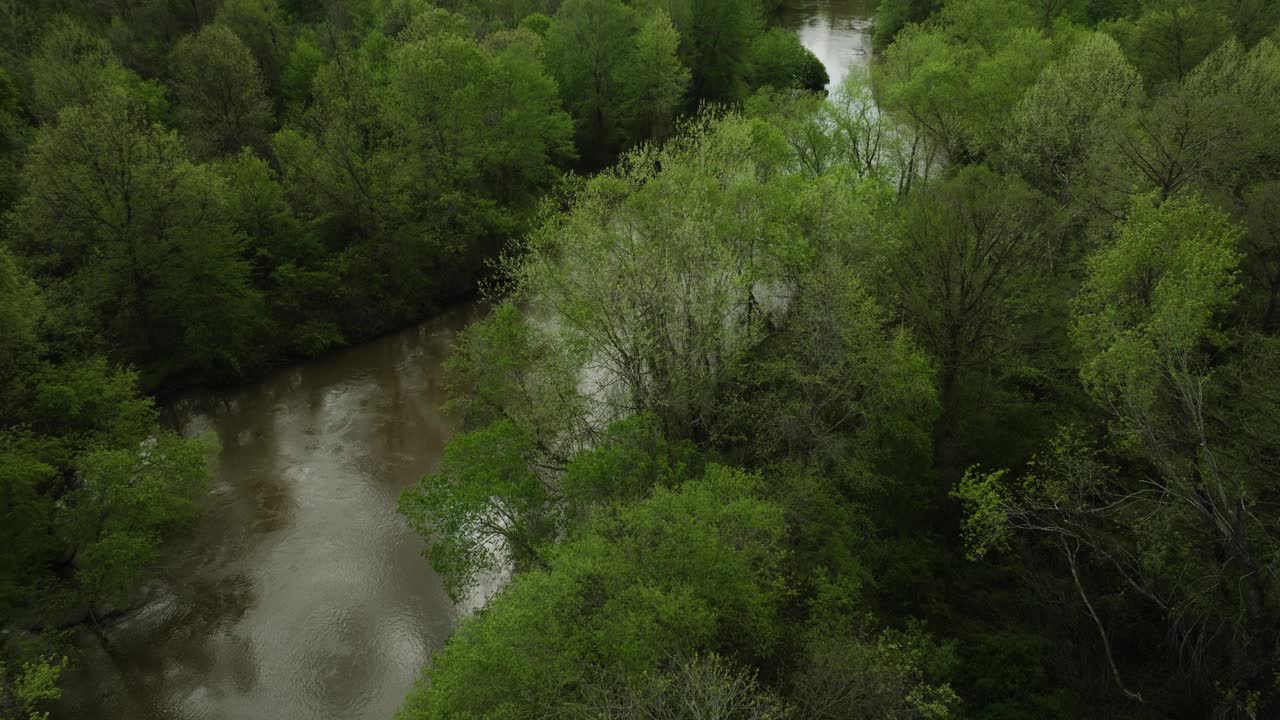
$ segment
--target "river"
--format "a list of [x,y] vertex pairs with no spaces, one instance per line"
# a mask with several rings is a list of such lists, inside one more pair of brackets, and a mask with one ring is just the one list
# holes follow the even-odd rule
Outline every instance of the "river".
[[840,87],[851,66],[868,64],[872,53],[872,22],[875,0],[787,0],[787,5],[779,14],[777,23],[797,34],[803,45],[816,55],[828,71],[829,79],[828,90],[833,91]]
[[[421,554],[423,545],[395,511],[398,494],[437,466],[444,443],[455,429],[442,411],[441,367],[457,331],[477,316],[477,308],[466,305],[417,327],[281,371],[229,394],[197,394],[168,408],[169,423],[186,434],[215,431],[223,445],[205,513],[192,535],[167,551],[157,577],[142,589],[137,607],[99,632],[83,634],[79,663],[66,675],[64,697],[52,710],[55,720],[387,720],[399,706],[433,651],[444,644],[459,614]],[[823,61],[836,88],[851,65],[869,61],[870,0],[799,0],[778,19]]]
[[169,720],[387,720],[400,704],[434,649],[444,644],[458,614],[421,554],[422,544],[396,513],[397,495],[435,467],[453,427],[442,411],[441,366],[457,330],[478,314],[475,308],[462,306],[416,328],[285,370],[230,394],[193,396],[170,409],[170,422],[188,434],[213,430],[223,445],[206,512],[192,536],[168,552],[158,577],[145,588],[138,608],[107,626],[105,643],[95,634],[85,634],[78,668],[68,674],[64,700],[54,710],[54,719]]

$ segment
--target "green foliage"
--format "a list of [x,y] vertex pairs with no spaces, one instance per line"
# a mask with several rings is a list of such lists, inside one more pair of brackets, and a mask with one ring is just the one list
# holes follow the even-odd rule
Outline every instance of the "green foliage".
[[212,168],[188,162],[179,136],[147,121],[138,103],[118,92],[100,96],[91,106],[65,109],[56,124],[43,127],[35,139],[26,171],[27,195],[15,211],[21,249],[30,256],[57,303],[68,310],[69,331],[100,327],[120,358],[142,364],[149,384],[183,371],[234,372],[250,355],[256,330],[261,327],[261,296],[249,283],[249,265],[240,257],[243,241],[227,215],[225,183]]
[[677,53],[680,36],[663,10],[655,9],[644,16],[618,0],[570,0],[564,3],[547,30],[545,37],[547,64],[556,78],[563,104],[574,118],[579,154],[591,170],[609,163],[627,146],[650,138],[662,139],[669,134],[690,78]]
[[1149,86],[1154,87],[1166,82],[1181,80],[1201,61],[1231,35],[1229,21],[1216,11],[1211,3],[1191,2],[1187,0],[1155,0],[1144,4],[1143,13],[1134,20],[1121,20],[1099,26],[1102,30],[1114,36],[1125,49],[1132,62],[1138,67]]
[[264,87],[269,91],[275,90],[279,85],[282,68],[286,60],[291,30],[289,18],[278,0],[224,0],[218,9],[215,19],[216,24],[229,28],[250,51],[262,75]]
[[758,3],[733,0],[650,0],[645,4],[658,7],[666,11],[680,35],[680,58],[691,71],[691,97],[716,102],[730,102],[741,98],[746,90],[742,79],[750,61],[750,44],[760,31],[760,7]]
[[439,472],[424,478],[417,489],[405,492],[400,501],[400,511],[419,534],[432,539],[427,555],[454,601],[460,600],[487,574],[495,573],[510,561],[518,570],[542,564],[541,546],[554,537],[557,529],[553,492],[534,465],[533,438],[509,421],[500,421],[485,428],[458,436],[448,444]]
[[70,509],[60,523],[59,534],[77,551],[79,591],[91,602],[121,607],[140,576],[154,561],[160,541],[171,530],[193,520],[210,474],[210,462],[218,447],[212,435],[188,441],[172,433],[160,433],[134,449],[92,450],[76,461],[81,484],[65,498]]
[[780,272],[775,246],[755,240],[756,230],[767,217],[769,169],[759,161],[757,148],[770,146],[775,139],[752,122],[737,119],[706,128],[660,150],[647,148],[634,152],[618,170],[592,178],[575,196],[572,211],[551,217],[531,239],[527,254],[512,263],[519,296],[556,316],[553,332],[563,345],[580,353],[600,387],[592,414],[606,422],[636,412],[654,412],[677,437],[707,433],[714,425],[716,388],[727,368],[756,341],[761,320],[755,288]]
[[585,699],[567,711],[569,717],[596,720],[651,718],[655,720],[678,720],[689,717],[714,717],[726,720],[779,720],[792,716],[786,703],[760,684],[752,672],[713,653],[673,659],[671,669],[643,675],[636,679],[602,678],[591,683],[583,693]]
[[43,122],[53,121],[64,107],[84,102],[120,81],[126,71],[105,39],[92,33],[81,25],[63,15],[53,22],[43,35],[38,48],[31,59],[29,68],[33,90],[31,109]]
[[42,657],[36,660],[24,662],[18,672],[13,672],[0,660],[0,712],[4,712],[6,720],[48,720],[48,713],[39,711],[40,704],[58,699],[62,692],[57,686],[57,681],[68,665],[68,658]]
[[770,87],[777,89],[795,88],[811,92],[822,92],[830,81],[825,68],[817,57],[800,43],[796,35],[780,28],[774,28],[756,37],[751,46],[750,70],[747,81],[755,88]]
[[1085,356],[1081,379],[1097,401],[1135,422],[1146,422],[1158,401],[1158,389],[1167,378],[1177,384],[1204,372],[1198,357],[1206,343],[1222,342],[1214,323],[1239,290],[1235,277],[1239,261],[1237,246],[1242,233],[1226,216],[1193,197],[1178,197],[1156,206],[1153,196],[1136,198],[1115,242],[1091,258],[1089,279],[1076,304],[1073,336]]
[[764,356],[755,371],[760,376],[752,379],[757,388],[743,393],[750,415],[738,420],[752,439],[752,449],[765,457],[808,459],[824,471],[867,487],[878,483],[870,479],[900,467],[912,457],[927,453],[936,402],[932,368],[905,331],[887,328],[886,317],[851,268],[830,260],[816,265],[811,272],[800,278],[784,322],[774,338],[780,350]]
[[472,619],[466,620],[427,670],[429,682],[413,691],[398,718],[475,717],[522,717],[598,697],[598,690],[582,691],[599,675],[636,682],[662,668],[667,659],[710,650],[751,654],[767,651],[778,640],[775,621],[783,589],[780,582],[782,518],[777,508],[754,497],[759,479],[739,471],[712,465],[701,479],[688,481],[676,490],[658,488],[650,498],[592,518],[580,537],[554,549],[547,568],[521,574]]
[[253,55],[233,31],[222,25],[210,25],[193,36],[185,37],[175,45],[171,66],[173,79],[176,120],[186,136],[193,152],[202,158],[236,153],[245,145],[260,150],[265,147],[265,137],[270,118],[270,104],[265,94],[262,74]]
[[940,658],[948,652],[934,644],[917,626],[905,632],[886,630],[876,638],[848,627],[833,627],[818,623],[807,633],[803,667],[793,680],[799,716],[819,720],[852,720],[856,718],[910,718],[914,720],[943,720],[957,716],[960,699],[947,683],[930,683],[930,666],[947,660]]
[[641,415],[613,423],[594,446],[576,455],[556,484],[564,498],[569,522],[575,523],[595,509],[608,507],[616,503],[643,500],[655,487],[673,487],[686,478],[700,475],[704,460],[691,442],[668,442],[657,419],[650,415]]
[[1051,44],[1037,28],[1027,7],[1015,0],[960,0],[946,4],[935,25],[907,27],[886,51],[882,82],[884,105],[900,114],[953,160],[966,161],[980,158],[1000,144],[1009,125],[1009,112],[1051,58]]
[[667,139],[673,130],[676,118],[683,105],[691,74],[680,60],[678,54],[680,36],[665,13],[655,10],[647,19],[641,21],[635,37],[629,65],[622,79],[627,86],[626,95],[629,105],[626,109],[626,115],[629,119],[629,133],[632,138],[660,141]]
[[1011,123],[1012,135],[1005,144],[1010,163],[1040,189],[1068,197],[1089,155],[1103,145],[1109,124],[1117,121],[1135,106],[1141,95],[1140,78],[1114,41],[1103,35],[1091,32],[1069,50],[1067,56],[1050,64],[1022,97],[1014,111]]

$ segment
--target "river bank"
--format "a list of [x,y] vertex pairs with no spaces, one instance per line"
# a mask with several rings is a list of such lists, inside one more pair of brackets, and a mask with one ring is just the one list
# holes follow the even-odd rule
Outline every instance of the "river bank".
[[[240,387],[187,391],[166,404],[166,423],[188,435],[212,430],[222,442],[218,471],[203,518],[190,537],[168,551],[157,577],[140,591],[141,603],[96,633],[82,635],[80,663],[66,674],[64,699],[53,708],[53,720],[85,718],[215,720],[383,719],[392,716],[434,650],[442,646],[466,607],[454,607],[421,553],[422,545],[395,510],[400,492],[437,467],[444,444],[456,429],[440,408],[445,400],[440,374],[455,334],[480,313],[477,304],[462,304],[425,323],[267,373]],[[826,66],[834,89],[853,64],[868,62],[871,43],[867,0],[815,0],[793,4],[780,18]]]

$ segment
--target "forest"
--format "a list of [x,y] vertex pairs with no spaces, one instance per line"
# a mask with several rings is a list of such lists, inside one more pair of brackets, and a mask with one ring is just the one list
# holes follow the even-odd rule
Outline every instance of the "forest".
[[433,656],[397,719],[768,720],[1260,719],[1280,717],[1280,4],[1267,0],[878,0],[874,58],[834,88],[820,60],[772,20],[791,0],[0,0],[0,719],[47,719],[80,634],[109,623],[200,515],[219,452],[212,435],[183,437],[160,420],[164,402],[191,387],[225,387],[417,323],[459,300],[481,298],[488,312],[459,335],[445,375],[458,428],[436,470],[399,498],[399,514],[427,542],[425,560],[457,601],[494,576],[511,577]]

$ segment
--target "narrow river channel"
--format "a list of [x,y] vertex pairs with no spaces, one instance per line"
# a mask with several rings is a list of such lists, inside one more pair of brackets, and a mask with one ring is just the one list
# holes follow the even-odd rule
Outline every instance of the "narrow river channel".
[[[422,544],[395,511],[399,493],[437,465],[445,442],[455,429],[442,411],[441,367],[456,332],[477,316],[478,308],[465,305],[415,328],[288,369],[230,393],[192,396],[169,409],[170,422],[185,433],[216,432],[223,446],[204,517],[191,536],[168,551],[158,577],[142,590],[139,606],[98,632],[83,635],[81,661],[66,677],[64,699],[53,709],[53,720],[388,720],[435,649],[443,644],[460,614],[421,555]],[[779,20],[825,63],[835,89],[853,65],[870,61],[870,0],[797,0]]]

